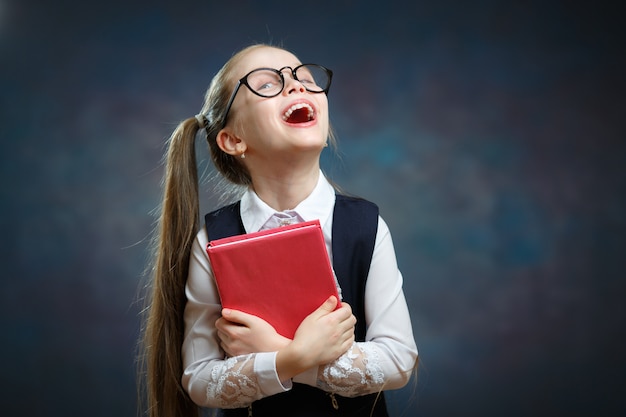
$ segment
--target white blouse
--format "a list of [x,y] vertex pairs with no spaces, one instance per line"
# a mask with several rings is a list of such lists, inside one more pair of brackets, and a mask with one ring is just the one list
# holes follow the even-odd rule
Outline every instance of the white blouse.
[[[409,313],[402,288],[402,275],[398,269],[392,240],[387,224],[379,217],[375,246],[365,292],[365,315],[367,326],[365,342],[355,342],[349,350],[334,362],[307,371],[293,378],[294,382],[306,384],[347,397],[363,395],[404,386],[410,379],[418,354],[413,335]],[[275,366],[276,352],[256,353],[228,358],[219,346],[215,323],[221,315],[220,300],[206,250],[208,239],[204,226],[199,232],[193,244],[186,290],[187,302],[184,313],[185,327],[182,355],[184,369],[182,382],[193,401],[200,406],[214,408],[233,408],[244,407],[261,398],[290,390],[292,386],[292,380],[280,381]],[[320,219],[327,248],[332,264],[331,236],[335,191],[320,171],[318,184],[311,194],[290,213],[305,221]],[[252,190],[248,190],[241,199],[241,216],[246,233],[261,230],[276,211],[263,202]]]

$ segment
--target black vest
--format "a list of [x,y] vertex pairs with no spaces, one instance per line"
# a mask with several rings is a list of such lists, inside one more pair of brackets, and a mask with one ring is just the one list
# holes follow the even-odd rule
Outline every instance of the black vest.
[[[332,237],[333,267],[341,287],[343,300],[350,305],[357,320],[355,331],[356,341],[364,341],[366,330],[364,303],[365,287],[373,252],[378,224],[378,207],[372,203],[365,200],[336,194],[333,218]],[[290,391],[274,395],[257,401],[252,404],[252,413],[254,417],[270,417],[288,416],[293,417],[356,416],[388,417],[383,393],[373,394],[352,398],[342,397],[336,394],[336,407],[333,406],[333,398],[322,390],[303,384],[294,383]],[[246,233],[240,215],[240,201],[206,214],[205,219],[209,241]],[[222,410],[225,417],[248,416],[249,408]]]

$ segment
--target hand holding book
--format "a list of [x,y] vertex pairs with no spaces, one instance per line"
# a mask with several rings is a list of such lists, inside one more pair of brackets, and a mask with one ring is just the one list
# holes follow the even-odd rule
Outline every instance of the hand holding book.
[[289,344],[291,340],[277,333],[273,326],[266,321],[254,315],[246,313],[242,311],[226,308],[222,310],[222,316],[215,323],[218,334],[220,345],[225,352],[231,357],[258,352],[268,352],[277,351],[283,348]]
[[300,323],[310,314],[321,306],[331,295],[339,298],[319,221],[315,220],[269,230],[212,241],[208,244],[207,251],[215,277],[223,307],[244,312],[262,318],[273,326],[277,332],[287,338],[292,339]]
[[238,310],[224,309],[222,318],[217,320],[216,325],[221,346],[230,357],[259,352],[279,351],[284,358],[286,352],[292,352],[289,356],[298,358],[290,367],[292,371],[299,370],[296,374],[310,367],[331,362],[348,349],[354,340],[354,325],[356,321],[348,304],[342,303],[338,307],[336,297],[332,296],[302,321],[296,332],[293,341],[278,334],[270,324],[258,317]]

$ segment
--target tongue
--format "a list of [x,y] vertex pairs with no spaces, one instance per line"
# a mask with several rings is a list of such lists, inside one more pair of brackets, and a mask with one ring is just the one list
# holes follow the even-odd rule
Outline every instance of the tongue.
[[292,113],[286,121],[289,123],[294,123],[292,124],[308,122],[309,118],[308,113],[309,113],[308,109],[304,108],[293,111]]

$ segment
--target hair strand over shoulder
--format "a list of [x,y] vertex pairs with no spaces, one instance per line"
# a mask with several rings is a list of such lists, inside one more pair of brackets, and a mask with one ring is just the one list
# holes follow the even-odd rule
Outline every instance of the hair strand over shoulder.
[[144,329],[141,364],[144,371],[147,413],[151,417],[189,417],[198,415],[198,408],[190,399],[181,384],[182,366],[181,351],[184,327],[185,285],[188,273],[190,250],[197,232],[199,211],[198,180],[195,151],[195,139],[198,129],[197,119],[191,118],[181,122],[169,140],[165,163],[165,174],[163,184],[163,196],[157,225],[152,242],[152,286],[148,296]]

